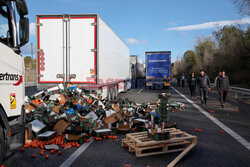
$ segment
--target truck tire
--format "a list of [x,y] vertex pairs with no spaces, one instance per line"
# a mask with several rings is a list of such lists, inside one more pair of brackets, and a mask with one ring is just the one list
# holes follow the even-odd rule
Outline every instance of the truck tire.
[[2,162],[6,154],[6,150],[7,152],[6,147],[6,146],[4,138],[4,130],[2,125],[1,124],[0,122],[0,151],[1,149],[0,154],[0,164],[2,164]]

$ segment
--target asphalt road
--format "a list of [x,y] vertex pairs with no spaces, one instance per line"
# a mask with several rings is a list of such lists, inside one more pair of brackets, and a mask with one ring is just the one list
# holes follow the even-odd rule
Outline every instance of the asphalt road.
[[[139,103],[155,102],[159,93],[166,92],[170,92],[172,97],[171,100],[185,103],[186,105],[185,109],[177,112],[170,112],[170,122],[177,122],[177,128],[197,136],[198,138],[198,145],[186,155],[176,166],[182,167],[215,166],[225,166],[246,167],[250,166],[250,151],[227,133],[221,134],[222,129],[194,107],[182,97],[177,92],[170,88],[169,90],[132,90],[125,93],[121,93],[119,97],[127,97]],[[159,155],[140,158],[136,158],[134,153],[129,153],[127,149],[121,147],[121,142],[122,138],[125,138],[125,135],[119,135],[119,140],[115,141],[113,140],[95,141],[70,165],[73,167],[83,166],[90,167],[122,167],[126,164],[130,164],[134,167],[145,167],[149,165],[152,167],[165,167],[180,153],[172,153],[163,155]],[[250,140],[250,117],[249,104],[243,102],[229,97],[226,108],[221,108],[217,99],[216,92],[212,91],[209,96],[209,100],[205,110],[209,112],[222,123],[249,142]],[[4,163],[5,167],[12,166],[23,166],[27,167],[32,166],[59,166],[73,154],[77,149],[73,148],[69,150],[62,150],[62,156],[50,155],[51,158],[47,160],[39,155],[38,156],[39,150],[30,148],[21,153],[17,151],[14,155],[8,157]],[[174,87],[188,98],[190,99],[188,88],[180,88],[173,84]],[[32,160],[31,155],[34,153],[38,154],[36,158]],[[197,104],[200,104],[199,100],[199,96],[197,96],[197,100],[193,101]],[[202,130],[202,132],[195,132],[196,127]],[[239,111],[237,112],[237,107],[239,107]]]

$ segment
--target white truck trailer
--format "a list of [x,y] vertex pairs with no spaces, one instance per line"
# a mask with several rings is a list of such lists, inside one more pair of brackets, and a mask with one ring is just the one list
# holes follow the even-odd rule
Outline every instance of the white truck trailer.
[[131,77],[131,87],[134,88],[140,88],[145,87],[145,85],[141,85],[145,79],[145,63],[139,56],[135,55],[131,55],[130,58],[130,67],[131,75],[130,73]]
[[[29,20],[25,16],[28,12],[25,0],[0,0],[0,165],[7,152],[12,150],[20,148],[24,143],[24,112],[24,103],[25,89],[23,81],[24,73],[24,62],[23,58],[20,54],[20,47],[26,44],[29,40]],[[20,15],[19,24],[19,40],[18,37],[17,24],[16,19],[16,15]],[[17,9],[18,13],[15,12],[15,8]]]
[[135,55],[131,55],[130,58],[130,64],[131,74],[131,78],[141,79],[145,79],[145,63],[139,56]]
[[130,77],[129,68],[129,48],[124,43],[100,17],[98,14],[72,14],[68,15],[36,15],[37,57],[38,86],[42,87],[46,85],[50,85],[69,82],[83,87],[87,89],[95,89],[104,98],[115,99],[119,92],[126,90],[126,85],[127,81]]

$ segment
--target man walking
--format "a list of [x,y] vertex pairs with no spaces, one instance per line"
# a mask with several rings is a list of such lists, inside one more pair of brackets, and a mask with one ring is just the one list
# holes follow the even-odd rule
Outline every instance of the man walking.
[[219,93],[219,97],[220,103],[223,108],[225,107],[225,104],[227,93],[229,89],[229,80],[227,76],[225,75],[225,71],[222,71],[221,75],[217,80],[216,86]]
[[[219,74],[215,79],[214,83],[214,87],[217,88],[217,87],[216,83],[217,85],[217,81],[218,79],[221,75],[221,71],[219,71],[219,73],[217,74]],[[218,101],[219,99],[220,101],[220,96],[218,96]],[[218,91],[218,95],[220,94],[218,89],[217,89]]]
[[200,93],[201,103],[203,107],[205,106],[208,99],[208,92],[210,89],[210,80],[208,76],[206,75],[204,70],[200,70],[200,75],[197,79],[197,85]]
[[185,85],[185,77],[184,72],[181,77],[182,86],[184,89]]
[[188,78],[188,83],[191,95],[192,99],[196,99],[196,92],[197,78],[196,79],[195,74],[196,73],[192,72],[189,79]]
[[215,87],[218,87],[216,86],[218,78],[222,75],[221,73],[223,72],[219,71],[218,75],[219,74],[215,79],[214,84]]
[[178,75],[177,78],[177,86],[180,87],[180,75]]

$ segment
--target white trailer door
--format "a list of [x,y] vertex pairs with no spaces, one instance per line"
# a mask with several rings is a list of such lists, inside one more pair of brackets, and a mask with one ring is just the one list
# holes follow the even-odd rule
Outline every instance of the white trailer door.
[[[38,81],[40,83],[62,83],[65,79],[62,77],[65,73],[65,67],[64,60],[65,58],[64,53],[65,39],[64,41],[65,33],[63,25],[64,26],[65,26],[63,22],[62,17],[39,17],[37,21],[39,25],[37,27],[38,49],[38,72],[39,76]],[[61,77],[58,76],[61,74]]]
[[70,21],[70,28],[69,33],[70,31],[70,48],[69,61],[70,71],[69,73],[76,76],[76,78],[72,78],[71,81],[73,83],[96,83],[96,28],[96,17],[75,17],[71,16]]

